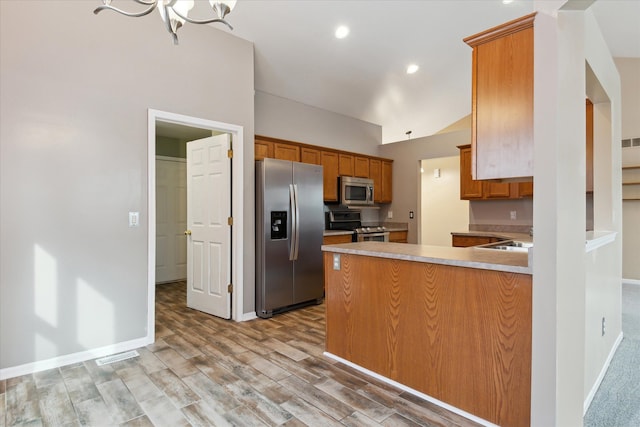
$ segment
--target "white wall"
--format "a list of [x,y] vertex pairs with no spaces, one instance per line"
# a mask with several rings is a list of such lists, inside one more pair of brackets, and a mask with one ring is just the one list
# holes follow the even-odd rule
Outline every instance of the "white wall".
[[[640,79],[640,58],[616,58],[615,62],[620,74],[622,89],[622,139],[640,138]],[[627,279],[640,280],[640,265],[637,261],[640,250],[640,201],[623,201],[623,277]],[[622,166],[640,166],[640,148],[623,148],[622,153]]]
[[[421,205],[420,199],[421,195],[419,189],[421,179],[420,172],[420,160],[446,157],[459,156],[458,145],[468,144],[472,135],[469,129],[398,142],[382,145],[378,149],[378,156],[393,159],[393,203],[381,210],[382,217],[386,219],[386,212],[392,209],[394,222],[408,222],[408,243],[417,243],[418,239],[420,226],[419,222]],[[410,210],[417,213],[413,220],[409,218]],[[456,193],[459,197],[459,187]]]
[[[640,263],[638,263],[638,258],[640,254],[640,201],[633,200],[623,201],[623,278],[640,281]],[[640,147],[622,149],[622,166],[640,166]],[[640,89],[637,96],[640,98]],[[623,88],[625,82],[623,80]]]
[[615,63],[620,75],[621,82],[623,90],[621,94],[622,110],[622,125],[621,138],[623,139],[640,137],[640,58],[615,58]]
[[378,146],[382,140],[382,133],[381,126],[328,111],[262,92],[256,90],[255,97],[255,134],[342,150],[371,155],[376,155]]
[[[532,426],[582,425],[584,397],[592,386],[585,381],[602,368],[604,361],[590,358],[595,354],[608,354],[620,330],[619,309],[621,243],[619,239],[601,250],[609,255],[601,257],[589,264],[585,252],[585,133],[584,98],[586,86],[585,59],[589,64],[610,100],[610,120],[607,138],[610,142],[608,149],[599,152],[605,156],[596,159],[595,169],[599,170],[595,185],[594,214],[595,227],[608,223],[611,231],[621,232],[620,176],[620,145],[611,141],[620,141],[620,81],[614,64],[591,11],[540,11],[536,19],[535,45],[534,132],[535,139],[534,176],[536,186],[534,209],[533,320],[532,361]],[[611,312],[610,331],[605,340],[594,342],[586,338],[589,312]],[[598,306],[590,307],[591,295],[587,295],[594,284],[587,285],[587,271],[591,282],[596,274],[600,285],[613,284],[604,290],[610,298],[595,300]],[[537,9],[549,5],[542,1],[535,4]]]
[[[421,186],[420,190],[421,200],[420,220],[422,224],[419,243],[426,245],[451,246],[452,241],[451,232],[467,230],[469,221],[469,202],[460,198],[460,156],[447,157],[422,160]],[[439,168],[440,176],[435,176],[434,171]]]
[[[74,1],[0,1],[0,184],[0,369],[19,367],[147,337],[147,117],[149,108],[244,126],[244,183],[253,183],[253,44],[208,26],[188,25],[180,30],[180,46],[174,46],[157,13],[143,18],[130,18],[105,11],[96,17],[92,12],[95,3]],[[254,310],[253,186],[247,185],[244,196],[245,252],[244,290],[246,311]],[[128,228],[128,211],[140,211],[140,227]]]

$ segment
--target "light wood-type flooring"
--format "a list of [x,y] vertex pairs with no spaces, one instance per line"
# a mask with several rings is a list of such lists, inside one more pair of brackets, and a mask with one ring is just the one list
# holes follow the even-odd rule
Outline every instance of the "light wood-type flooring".
[[186,283],[180,282],[156,287],[156,343],[139,349],[139,357],[102,366],[90,361],[0,381],[0,427],[21,425],[38,426],[116,425],[129,426],[218,426],[476,426],[476,423],[356,371],[323,355],[325,322],[323,305],[309,307],[263,319],[241,322],[226,321],[186,308]]

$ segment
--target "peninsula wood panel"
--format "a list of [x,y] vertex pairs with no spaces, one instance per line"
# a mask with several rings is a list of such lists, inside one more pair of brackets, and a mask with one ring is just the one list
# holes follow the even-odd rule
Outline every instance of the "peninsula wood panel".
[[345,254],[341,254],[341,271],[333,270],[332,252],[324,254],[327,320],[326,347],[328,352],[499,425],[510,426],[527,426],[530,421],[531,346],[531,276],[519,274]]

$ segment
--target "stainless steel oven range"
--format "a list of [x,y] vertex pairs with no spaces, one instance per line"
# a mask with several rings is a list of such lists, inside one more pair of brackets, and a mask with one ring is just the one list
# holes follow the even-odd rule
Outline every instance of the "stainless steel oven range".
[[325,226],[327,230],[348,230],[354,232],[352,241],[357,242],[374,241],[389,242],[389,233],[384,226],[380,225],[370,226],[362,226],[361,219],[361,213],[359,210],[347,209],[335,209],[325,213]]

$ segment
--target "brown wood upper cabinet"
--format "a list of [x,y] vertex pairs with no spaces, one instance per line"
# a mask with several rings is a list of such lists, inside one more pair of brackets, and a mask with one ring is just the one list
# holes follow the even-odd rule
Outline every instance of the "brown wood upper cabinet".
[[374,202],[379,203],[390,203],[392,200],[392,162],[387,160],[377,159],[371,158],[369,161],[369,176],[374,182]]
[[354,155],[339,153],[339,174],[342,176],[354,176]]
[[471,145],[458,146],[460,153],[460,198],[464,200],[479,200],[502,199],[514,199],[533,196],[533,182],[506,182],[484,181],[474,180],[471,175]]
[[473,48],[472,59],[472,173],[474,179],[479,180],[533,177],[533,63],[534,19],[536,14],[534,13],[466,38],[463,41]]
[[338,201],[338,188],[339,164],[338,153],[327,151],[321,151],[321,163],[323,167],[323,189],[324,201],[332,201],[330,202]]
[[255,153],[255,160],[261,160],[265,158],[274,158],[274,151],[273,142],[271,141],[260,139],[256,137],[255,140],[255,145],[254,149]]
[[313,164],[319,164],[323,166],[324,202],[339,202],[338,185],[338,176],[353,176],[373,179],[375,188],[374,201],[378,203],[390,203],[392,199],[392,175],[393,161],[389,159],[379,158],[306,144],[269,137],[255,135],[255,159],[274,158]]
[[[392,161],[383,160],[381,163],[382,169],[382,176],[381,189],[376,190],[374,185],[374,191],[375,191],[381,194],[380,199],[380,203],[388,203],[392,202]],[[375,200],[375,194],[374,197]]]
[[306,147],[301,147],[300,152],[301,162],[306,163],[320,165],[321,163],[321,151],[319,150]]
[[277,159],[293,161],[298,162],[300,161],[300,147],[292,144],[289,144],[277,142],[274,145],[274,157]]
[[354,156],[354,176],[364,178],[370,178],[370,161],[368,157]]

